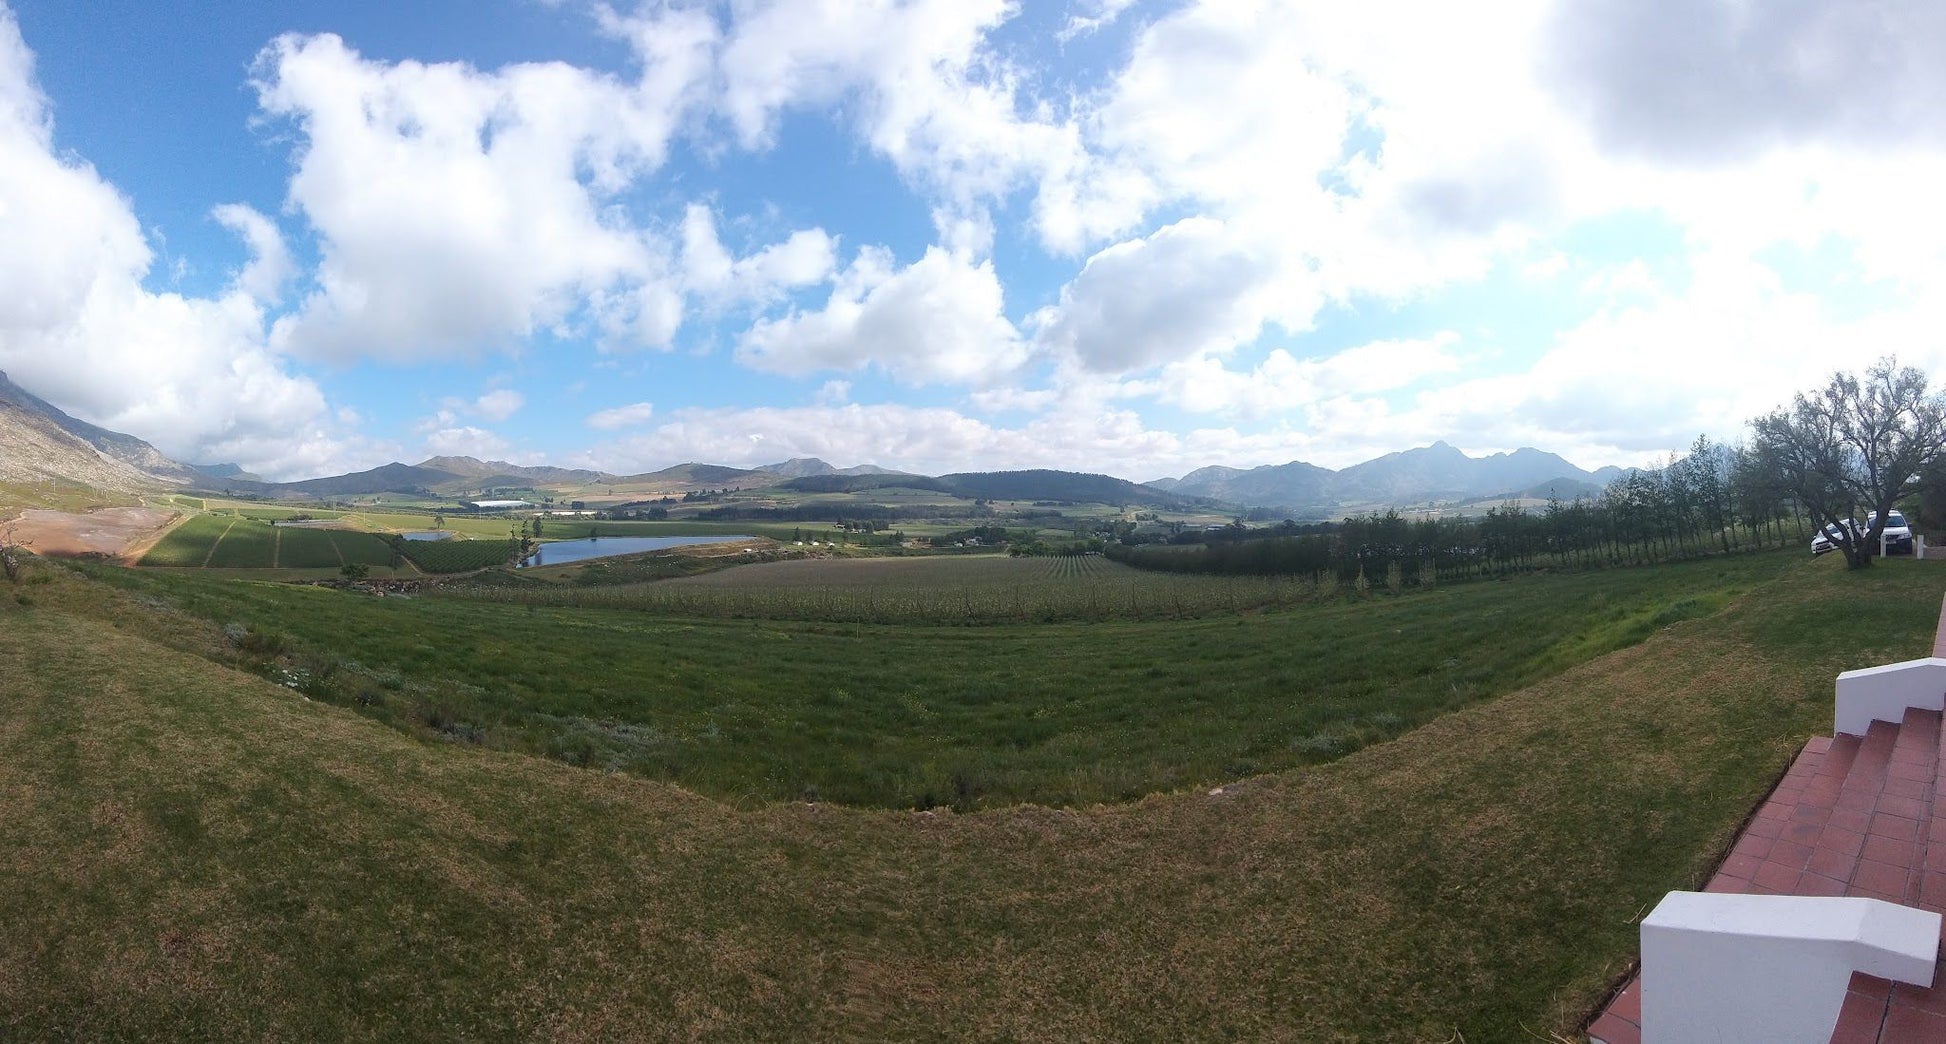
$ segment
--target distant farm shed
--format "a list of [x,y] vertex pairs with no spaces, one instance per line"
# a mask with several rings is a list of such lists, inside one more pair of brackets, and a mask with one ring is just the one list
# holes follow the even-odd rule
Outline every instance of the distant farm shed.
[[498,511],[534,507],[532,503],[522,500],[470,500],[461,502],[464,507],[470,510],[483,511]]

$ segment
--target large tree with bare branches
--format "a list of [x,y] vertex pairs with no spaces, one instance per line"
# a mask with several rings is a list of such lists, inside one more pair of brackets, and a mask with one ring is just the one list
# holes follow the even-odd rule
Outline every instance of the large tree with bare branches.
[[1898,500],[1916,489],[1920,476],[1946,453],[1946,396],[1931,392],[1926,374],[1888,357],[1871,366],[1862,377],[1836,372],[1824,388],[1795,396],[1792,405],[1753,420],[1753,447],[1778,474],[1821,529],[1852,517],[1861,509],[1877,512],[1869,529],[1857,535],[1841,525],[1835,540],[1852,569],[1868,565],[1888,514]]

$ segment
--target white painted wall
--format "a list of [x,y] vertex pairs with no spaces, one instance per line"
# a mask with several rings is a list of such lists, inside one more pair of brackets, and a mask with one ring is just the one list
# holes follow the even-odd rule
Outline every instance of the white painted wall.
[[1941,915],[1871,899],[1670,892],[1641,924],[1643,1044],[1685,1044],[1689,1042],[1762,1041],[1772,1044],[1827,1044],[1838,1019],[1851,973],[1859,971],[1917,985],[1931,985],[1939,942]]
[[1895,664],[1844,672],[1836,680],[1834,727],[1837,733],[1863,736],[1874,719],[1900,723],[1907,708],[1946,710],[1946,659],[1929,657]]

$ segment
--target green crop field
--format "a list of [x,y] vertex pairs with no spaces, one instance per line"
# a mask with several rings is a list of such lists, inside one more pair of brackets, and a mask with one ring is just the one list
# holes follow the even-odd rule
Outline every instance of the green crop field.
[[393,558],[392,548],[386,540],[376,535],[351,531],[283,526],[278,529],[278,567],[284,569],[337,568],[347,564],[362,564],[375,567],[389,565]]
[[295,570],[336,569],[354,563],[376,568],[390,567],[394,556],[390,543],[383,536],[348,530],[269,525],[266,520],[250,517],[247,512],[240,517],[228,513],[193,515],[169,533],[138,562],[141,566],[206,567],[213,569],[271,569]]
[[449,539],[436,541],[407,541],[404,548],[405,554],[423,571],[434,574],[463,572],[507,564],[510,556],[509,542],[505,540],[482,539],[478,540]]
[[142,566],[200,567],[208,561],[218,541],[237,520],[226,516],[210,515],[196,515],[188,518],[167,533],[139,562]]
[[[368,509],[346,512],[341,521],[348,527],[371,531],[384,532],[424,531],[439,528],[477,539],[506,539],[510,528],[510,520],[483,517],[461,513],[439,513],[429,510],[422,512]],[[442,519],[439,527],[433,525],[436,514]]]
[[246,508],[233,508],[235,515],[242,518],[263,521],[283,521],[295,518],[303,518],[323,520],[334,520],[342,517],[342,512],[303,508]]
[[[0,821],[0,1038],[369,1038],[1510,1040],[1563,1039],[1633,955],[1639,915],[1670,888],[1693,887],[1804,738],[1827,730],[1835,672],[1924,654],[1946,569],[1894,560],[1859,573],[1797,555],[1772,554],[1603,573],[1534,576],[1191,620],[943,627],[688,619],[645,612],[385,598],[165,572],[37,565],[0,603]],[[848,808],[787,793],[825,763],[871,803],[980,754],[1037,800],[1093,775],[1120,777],[1141,800],[1061,808],[998,803],[971,814]],[[496,749],[525,715],[564,739],[548,760]],[[656,751],[655,763],[602,772],[624,751]],[[1056,752],[1070,779],[1031,769],[1040,748]],[[1208,773],[1167,771],[1217,750]],[[394,706],[419,703],[424,715],[387,725]]]
[[394,559],[393,545],[385,538],[375,534],[342,530],[327,530],[328,534],[343,562],[349,564],[362,564],[373,567],[389,566]]
[[238,518],[226,531],[216,546],[207,563],[210,567],[237,568],[269,568],[275,564],[278,536],[278,531],[266,522]]
[[[258,502],[209,499],[205,502],[207,510],[237,517],[269,521],[280,521],[301,515],[316,519],[332,519],[348,529],[379,532],[411,531],[432,529],[436,511],[431,509],[420,511],[379,508],[355,509],[350,510],[293,504],[269,505]],[[478,537],[506,537],[509,526],[509,520],[479,517],[460,513],[451,513],[444,516],[443,528]]]
[[343,563],[328,531],[285,526],[276,528],[277,552],[276,565],[282,568],[312,568],[339,567]]

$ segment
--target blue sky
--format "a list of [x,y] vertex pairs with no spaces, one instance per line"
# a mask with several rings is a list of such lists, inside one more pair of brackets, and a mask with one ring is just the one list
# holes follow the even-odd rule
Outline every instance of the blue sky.
[[745,466],[804,456],[928,471],[1051,466],[1145,478],[1300,459],[1335,467],[1443,438],[1475,454],[1538,445],[1585,466],[1653,463],[1702,434],[1735,440],[1747,419],[1829,375],[1888,354],[1932,370],[1945,361],[1946,207],[1946,18],[1927,3],[1515,2],[1494,5],[1110,0],[1010,4],[996,0],[442,0],[410,4],[0,0],[0,370],[81,418],[145,437],[173,456],[297,478],[449,453],[637,473],[692,459]]

